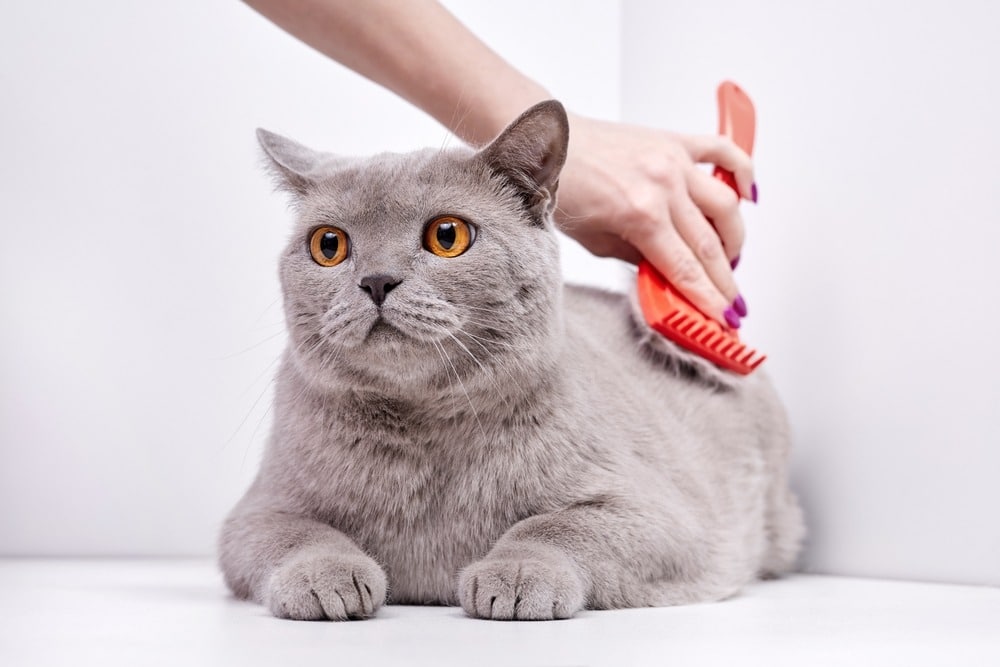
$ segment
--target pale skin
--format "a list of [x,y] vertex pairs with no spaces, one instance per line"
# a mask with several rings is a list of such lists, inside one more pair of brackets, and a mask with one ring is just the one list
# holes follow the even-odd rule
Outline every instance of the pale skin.
[[[689,135],[599,120],[570,113],[570,150],[560,180],[556,221],[561,230],[595,254],[637,263],[643,256],[702,311],[722,324],[737,327],[746,310],[731,267],[740,254],[744,238],[744,224],[738,208],[740,198],[757,200],[751,158],[726,138],[710,135]],[[247,4],[302,41],[417,106],[472,146],[484,146],[527,107],[552,97],[546,89],[508,64],[434,0],[367,0],[363,4],[346,0],[246,0]],[[697,166],[699,162],[716,164],[735,174],[739,195]]]

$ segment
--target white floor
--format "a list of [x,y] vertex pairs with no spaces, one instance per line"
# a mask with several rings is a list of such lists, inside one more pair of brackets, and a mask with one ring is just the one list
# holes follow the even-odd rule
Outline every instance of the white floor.
[[799,576],[750,586],[737,598],[721,603],[672,608],[580,613],[576,619],[557,622],[491,622],[468,619],[457,608],[387,607],[373,620],[346,623],[282,621],[269,616],[263,608],[229,598],[210,560],[0,560],[0,665],[228,665],[276,667],[295,664],[430,665],[763,665],[809,665],[992,666],[1000,666],[1000,589],[812,576]]

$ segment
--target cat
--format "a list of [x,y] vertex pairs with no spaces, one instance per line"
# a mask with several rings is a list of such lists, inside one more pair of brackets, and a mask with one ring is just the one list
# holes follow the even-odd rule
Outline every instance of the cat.
[[220,567],[233,594],[266,605],[275,616],[296,619],[359,619],[373,616],[383,603],[460,605],[472,617],[494,619],[562,619],[580,610],[669,605],[725,599],[756,577],[773,577],[792,568],[804,533],[801,512],[787,481],[789,433],[781,404],[763,371],[737,378],[683,352],[647,328],[633,298],[593,288],[562,285],[552,215],[568,141],[568,120],[560,102],[547,100],[527,110],[484,149],[435,150],[352,159],[317,152],[262,129],[257,134],[279,187],[291,193],[297,220],[279,264],[289,342],[276,378],[273,431],[255,481],[224,522],[220,539]]

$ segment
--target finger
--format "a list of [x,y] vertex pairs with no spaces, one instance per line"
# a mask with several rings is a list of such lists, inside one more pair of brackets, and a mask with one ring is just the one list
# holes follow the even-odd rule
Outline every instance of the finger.
[[756,192],[753,162],[749,155],[733,142],[729,137],[721,135],[698,135],[687,138],[685,143],[692,158],[695,162],[705,162],[714,164],[734,174],[738,189],[741,197],[756,202]]
[[724,304],[720,314],[725,320],[725,308],[732,306],[739,297],[739,293],[729,261],[718,234],[686,192],[675,194],[670,203],[671,215],[678,233],[700,264],[711,281],[724,298]]
[[688,170],[686,175],[689,195],[694,202],[715,228],[730,264],[740,255],[745,236],[745,230],[743,220],[739,210],[739,198],[725,183],[696,167]]
[[[654,226],[645,226],[645,232],[630,240],[644,257],[684,296],[701,312],[726,326],[739,327],[739,321],[731,307],[731,303],[718,288],[706,272],[705,268],[671,222],[669,214],[664,212],[665,220]],[[726,312],[728,308],[730,314],[727,321]],[[709,233],[714,234],[709,226]],[[719,253],[722,257],[720,244]]]

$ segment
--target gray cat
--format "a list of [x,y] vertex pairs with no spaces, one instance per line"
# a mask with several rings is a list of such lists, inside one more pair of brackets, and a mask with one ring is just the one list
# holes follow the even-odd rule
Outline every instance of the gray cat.
[[258,476],[222,527],[220,564],[234,595],[264,604],[277,616],[298,619],[353,619],[371,617],[387,599],[400,604],[459,604],[473,617],[499,619],[565,619],[580,610],[668,605],[723,599],[757,576],[773,576],[792,568],[803,533],[801,513],[787,485],[788,429],[780,403],[761,370],[746,378],[731,376],[681,351],[647,328],[632,301],[622,295],[562,284],[552,214],[568,141],[567,116],[558,101],[534,105],[483,150],[456,149],[350,159],[321,154],[263,130],[257,134],[281,186],[293,194],[298,219],[279,266],[290,342],[277,377],[273,431]]

